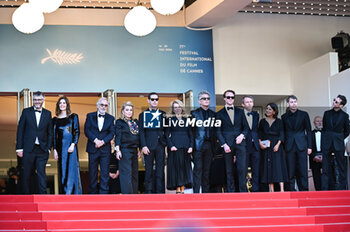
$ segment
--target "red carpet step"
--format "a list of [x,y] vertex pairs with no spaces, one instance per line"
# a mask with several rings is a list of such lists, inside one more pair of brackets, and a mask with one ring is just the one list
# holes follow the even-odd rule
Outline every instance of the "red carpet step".
[[200,232],[204,231],[275,232],[287,232],[306,231],[329,232],[350,231],[350,191],[323,191],[321,192],[295,192],[273,193],[236,193],[214,194],[185,194],[115,195],[81,195],[77,196],[53,195],[32,195],[22,196],[16,195],[0,196],[0,231],[26,231],[75,232],[131,231],[163,231],[172,232],[189,231]]

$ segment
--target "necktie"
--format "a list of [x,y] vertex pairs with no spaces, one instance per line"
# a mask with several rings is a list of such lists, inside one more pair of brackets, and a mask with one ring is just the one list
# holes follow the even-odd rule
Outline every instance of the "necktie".
[[253,115],[252,114],[252,112],[247,112],[247,116]]

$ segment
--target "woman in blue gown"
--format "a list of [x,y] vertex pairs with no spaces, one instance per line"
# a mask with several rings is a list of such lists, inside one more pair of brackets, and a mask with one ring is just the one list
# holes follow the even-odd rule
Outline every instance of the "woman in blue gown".
[[58,162],[58,171],[60,183],[60,193],[67,194],[82,194],[82,189],[80,175],[78,154],[77,151],[77,145],[80,133],[78,115],[71,112],[70,108],[70,104],[68,98],[63,96],[58,99],[56,106],[56,117],[53,118],[54,138],[54,157]]

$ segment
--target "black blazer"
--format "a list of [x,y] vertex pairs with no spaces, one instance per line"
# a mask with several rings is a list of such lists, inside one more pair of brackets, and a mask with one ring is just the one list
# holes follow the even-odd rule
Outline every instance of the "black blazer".
[[186,122],[191,119],[183,117],[182,118],[183,121],[185,126],[183,127],[178,124],[179,121],[176,116],[174,116],[168,119],[168,123],[170,119],[173,123],[177,123],[175,127],[174,124],[172,124],[165,128],[165,131],[167,142],[168,149],[174,146],[177,148],[185,148],[187,149],[191,147],[193,148],[193,135],[191,126],[186,126]]
[[[250,152],[253,146],[254,146],[257,151],[261,150],[260,149],[259,140],[258,128],[259,124],[259,115],[256,111],[252,111],[251,114],[253,118],[252,124],[252,128],[251,130],[248,123],[248,132],[246,138],[247,151]],[[243,112],[245,112],[244,110]]]
[[[200,151],[205,140],[205,135],[206,131],[204,126],[198,127],[196,125],[196,121],[199,120],[204,121],[204,117],[201,111],[201,107],[191,112],[191,120],[194,120],[195,126],[193,127],[194,145],[194,149],[198,151]],[[216,139],[215,128],[213,127],[209,127],[209,139],[212,145],[212,149],[215,150],[215,145]],[[215,120],[216,114],[215,112],[209,109],[208,110],[210,120]]]
[[336,122],[333,122],[332,111],[334,111],[332,108],[331,110],[325,111],[323,118],[323,135],[321,140],[322,152],[326,152],[330,151],[332,144],[333,144],[335,151],[343,151],[345,148],[344,139],[349,135],[350,131],[349,119],[349,115],[342,110],[340,110],[336,113],[338,113]]
[[298,110],[294,113],[296,117],[292,117],[292,113],[289,111],[282,115],[282,120],[284,128],[285,136],[285,148],[287,152],[292,151],[295,142],[296,146],[299,151],[302,151],[307,149],[311,149],[311,125],[309,116],[307,112],[300,110]]
[[221,122],[221,127],[216,128],[217,136],[219,140],[219,142],[221,146],[225,144],[225,143],[229,146],[231,147],[235,142],[236,137],[242,134],[246,137],[247,137],[249,126],[244,114],[243,110],[236,107],[234,107],[234,123],[232,124],[231,120],[227,112],[225,106],[224,108],[220,110],[217,114],[217,119],[222,121]]
[[[139,146],[139,134],[135,134],[131,133],[130,128],[127,122],[126,123],[123,119],[119,119],[116,121],[115,130],[115,146],[119,146],[122,148],[138,148]],[[135,121],[137,124],[138,126],[138,122],[136,119]]]
[[149,150],[153,150],[157,148],[158,142],[163,146],[165,147],[166,145],[166,141],[164,133],[163,124],[163,117],[164,119],[166,114],[164,111],[160,110],[158,111],[162,114],[159,116],[160,122],[160,127],[158,128],[145,128],[144,125],[144,112],[140,113],[139,116],[139,130],[140,142],[141,148],[147,146]]
[[24,152],[32,152],[35,144],[36,137],[38,137],[41,149],[48,152],[52,149],[53,134],[51,112],[43,108],[42,109],[39,126],[37,126],[34,107],[28,107],[30,108],[25,108],[22,112],[18,126],[17,133],[16,150],[23,149]]
[[[84,132],[86,136],[88,139],[86,151],[89,153],[95,153],[99,150],[101,152],[106,153],[110,153],[111,151],[111,146],[110,141],[113,139],[114,135],[114,117],[106,112],[105,116],[104,123],[101,131],[99,131],[97,117],[97,112],[93,112],[88,114],[87,115],[84,127]],[[105,144],[101,147],[98,150],[95,146],[94,140],[96,139],[103,140]]]

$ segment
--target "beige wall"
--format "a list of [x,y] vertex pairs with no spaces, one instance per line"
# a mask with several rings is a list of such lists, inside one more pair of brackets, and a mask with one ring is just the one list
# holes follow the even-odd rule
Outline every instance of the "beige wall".
[[339,17],[305,16],[261,14],[252,14],[238,13],[226,21],[215,27],[213,31],[214,59],[216,94],[222,94],[226,88],[233,88],[238,94],[270,94],[277,95],[290,94],[294,92],[291,77],[291,70],[327,53],[333,51],[331,47],[331,39],[335,34],[341,30],[350,33],[350,19]]
[[338,73],[338,54],[334,52],[328,53],[305,64],[292,70],[291,75],[292,86],[293,92],[299,99],[298,101],[299,105],[307,107],[329,107],[330,91],[330,86],[329,81],[330,77]]

